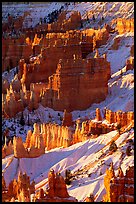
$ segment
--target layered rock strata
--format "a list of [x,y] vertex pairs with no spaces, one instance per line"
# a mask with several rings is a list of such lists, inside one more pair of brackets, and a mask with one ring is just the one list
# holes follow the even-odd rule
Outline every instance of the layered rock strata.
[[[82,110],[89,107],[93,103],[98,103],[106,98],[106,97],[108,93],[108,86],[107,84],[110,77],[110,66],[109,62],[107,62],[105,58],[101,58],[99,57],[97,58],[92,58],[87,60],[85,59],[80,59],[62,60],[58,63],[56,73],[49,77],[49,81],[48,88],[44,93],[41,102],[43,106],[52,108],[56,110],[62,110],[66,109],[69,111],[78,110]],[[101,78],[101,80],[98,79]]]

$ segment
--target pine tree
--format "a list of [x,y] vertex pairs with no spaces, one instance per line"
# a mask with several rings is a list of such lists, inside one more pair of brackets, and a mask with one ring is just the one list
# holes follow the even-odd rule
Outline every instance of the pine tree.
[[23,111],[20,119],[20,123],[23,127],[25,124],[25,119],[24,121]]
[[119,122],[116,127],[119,134],[120,134],[121,130],[121,124]]
[[71,180],[72,176],[71,175],[71,171],[66,169],[65,174],[65,182],[68,186],[69,185],[71,184]]
[[117,150],[117,146],[115,142],[116,141],[112,141],[110,146],[109,149],[111,151],[115,152]]

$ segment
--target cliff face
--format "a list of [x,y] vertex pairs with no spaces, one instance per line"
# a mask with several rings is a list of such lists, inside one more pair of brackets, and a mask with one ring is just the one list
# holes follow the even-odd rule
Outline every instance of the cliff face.
[[[48,33],[44,36],[38,37],[36,33],[33,39],[27,38],[24,35],[18,39],[13,40],[12,38],[7,40],[3,39],[3,61],[6,62],[5,58],[8,57],[12,64],[12,56],[17,58],[18,64],[18,72],[10,84],[4,80],[3,83],[3,113],[4,116],[13,117],[19,112],[24,110],[26,106],[30,111],[38,108],[40,102],[45,106],[51,107],[56,110],[62,110],[67,109],[69,112],[76,109],[82,110],[90,106],[92,103],[104,100],[108,92],[108,80],[110,77],[110,64],[107,62],[106,57],[100,58],[98,54],[94,58],[86,60],[86,56],[96,48],[103,44],[105,44],[109,36],[107,30],[103,28],[98,30],[88,29],[81,31],[71,30],[64,33]],[[9,90],[11,85],[13,90]],[[31,55],[35,56],[32,59]]]
[[104,195],[103,200],[105,202],[134,202],[134,166],[128,168],[128,170],[126,170],[126,174],[124,176],[121,166],[118,171],[118,176],[115,176],[113,166],[108,170],[106,171],[106,175],[104,178],[104,184],[106,191],[106,195]]
[[[82,110],[89,107],[92,103],[97,102],[97,103],[103,100],[104,100],[107,95],[108,91],[108,87],[107,83],[110,76],[110,64],[104,59],[106,58],[95,58],[86,60],[82,59],[73,59],[65,61],[66,60],[61,60],[58,65],[57,68],[56,73],[50,77],[49,76],[49,81],[48,88],[45,92],[43,98],[41,102],[43,106],[47,106],[52,108],[56,110],[62,110],[66,109],[69,111],[78,110]],[[98,79],[101,78],[101,80]]]

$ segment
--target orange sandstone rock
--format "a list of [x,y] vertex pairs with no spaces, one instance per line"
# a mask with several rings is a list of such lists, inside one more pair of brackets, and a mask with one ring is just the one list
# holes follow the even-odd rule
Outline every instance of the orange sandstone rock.
[[103,200],[103,201],[108,202],[134,202],[134,167],[129,167],[127,171],[126,169],[126,175],[123,174],[121,167],[119,167],[118,171],[118,175],[117,177],[115,176],[113,166],[112,169],[106,170],[106,175],[104,178],[104,185],[106,189],[106,195],[104,195]]
[[68,127],[73,125],[72,117],[72,113],[68,113],[65,109],[64,112],[64,114],[62,124],[64,126],[68,126]]

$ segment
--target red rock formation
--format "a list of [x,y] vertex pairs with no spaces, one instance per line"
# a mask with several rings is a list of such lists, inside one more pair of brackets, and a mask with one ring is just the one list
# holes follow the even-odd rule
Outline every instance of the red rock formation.
[[62,126],[62,127],[55,124],[41,124],[41,129],[40,126],[38,124],[34,124],[34,129],[33,134],[31,130],[27,133],[26,141],[27,142],[23,143],[21,138],[19,137],[14,137],[13,143],[14,149],[14,156],[18,158],[32,158],[37,157],[45,153],[45,147],[48,150],[58,147],[67,147],[71,145],[72,143],[72,131],[70,128]]
[[130,53],[133,58],[134,56],[134,43],[131,47]]
[[135,69],[134,68],[134,57],[130,57],[130,58],[126,60],[126,71],[131,70]]
[[121,127],[125,126],[126,125],[127,125],[134,120],[134,113],[132,112],[123,112],[121,111],[113,112],[110,110],[106,109],[106,113],[105,118],[110,124],[112,123],[116,123],[121,124]]
[[43,144],[43,139],[40,137],[38,141],[36,140],[35,139],[36,145],[37,146],[33,146],[30,148],[25,148],[25,144],[23,144],[22,139],[21,137],[14,137],[13,141],[14,151],[14,156],[17,158],[33,158],[38,157],[43,154],[45,153],[45,149],[44,146],[40,146]]
[[3,94],[2,109],[3,109],[4,117],[8,117],[6,116],[10,117],[10,118],[15,116],[18,112],[23,111],[24,108],[23,105],[22,101],[18,99],[18,93],[16,94],[13,90],[12,85],[10,85],[10,89],[8,90],[7,88],[7,94]]
[[120,35],[121,34],[125,33],[128,32],[126,33],[130,32],[134,32],[134,18],[130,19],[123,19],[119,18],[118,20],[117,18],[117,29]]
[[101,45],[106,44],[107,41],[109,37],[109,33],[106,28],[102,28],[102,29],[95,30],[95,33],[93,39],[93,49],[99,48]]
[[96,118],[98,121],[102,121],[101,112],[100,114],[100,109],[98,108],[96,108]]
[[73,126],[72,115],[72,113],[68,113],[65,109],[64,112],[62,123],[63,126],[69,126],[67,127],[72,126]]
[[[8,143],[8,144],[7,146],[5,142],[5,144],[2,148],[2,159],[9,155],[14,153],[13,149],[13,145],[11,141]],[[5,140],[6,142],[6,139]]]
[[[46,89],[43,99],[41,102],[43,106],[47,106],[52,108],[56,110],[62,110],[66,109],[69,111],[78,110],[82,110],[89,107],[92,103],[97,102],[97,103],[105,99],[108,89],[107,83],[110,76],[110,64],[103,58],[93,58],[87,60],[79,59],[73,60],[75,59],[65,61],[63,60],[60,61],[57,67],[56,73],[50,77],[49,78],[49,82],[48,89]],[[97,79],[101,78],[101,80]],[[92,76],[94,77],[89,77]]]
[[[61,173],[57,173],[55,174],[53,169],[52,168],[48,174],[48,183],[49,187],[47,191],[44,193],[43,189],[42,191],[40,190],[39,194],[36,199],[35,197],[35,202],[54,202],[52,201],[57,202],[77,202],[77,200],[73,197],[69,196],[64,179],[60,174]],[[45,194],[46,192],[46,196]]]
[[[12,83],[13,88],[14,92],[14,98],[9,98],[9,102],[5,101],[3,105],[4,112],[10,117],[15,116],[17,112],[22,111],[27,105],[29,110],[37,109],[39,105],[38,103],[41,101],[43,106],[47,106],[53,108],[57,110],[62,110],[66,109],[69,111],[76,109],[83,109],[89,107],[92,103],[101,101],[106,97],[108,88],[107,81],[110,76],[110,66],[105,57],[101,59],[98,55],[95,59],[83,60],[81,59],[86,57],[88,53],[92,52],[93,48],[93,37],[95,36],[94,41],[100,40],[101,42],[97,44],[101,44],[106,42],[105,41],[108,37],[107,31],[104,29],[91,31],[88,28],[88,31],[71,31],[64,33],[49,33],[44,37],[39,38],[36,34],[33,40],[31,42],[30,38],[26,38],[22,37],[22,41],[18,38],[18,43],[20,42],[22,51],[21,49],[19,56],[25,57],[19,61],[19,71],[18,75],[14,79]],[[105,69],[104,71],[102,66],[106,64],[106,73],[99,82],[99,97],[95,96],[98,91],[98,87],[94,87],[98,78],[101,73],[105,73]],[[37,49],[41,49],[41,54],[34,58],[30,58],[31,53],[32,54],[34,46],[40,46],[34,50],[38,53],[40,52],[35,50]],[[43,87],[44,87],[40,94],[37,88],[31,89],[32,83],[34,87],[39,86],[35,84],[38,83],[41,87],[40,83],[44,81]],[[19,96],[20,85],[21,86],[25,84],[27,92],[23,93]],[[15,47],[15,50],[12,45],[11,47],[12,54],[17,49],[17,45],[12,43]],[[11,114],[11,110],[13,102],[15,103],[18,108],[14,110],[14,107]],[[79,98],[84,98],[82,104],[79,104]],[[97,66],[100,67],[100,73],[96,72]],[[66,75],[69,75],[69,83],[66,79]],[[6,91],[6,84],[2,92],[5,93]],[[94,75],[92,79],[95,81],[91,80],[89,75]],[[82,88],[85,82],[86,89]],[[58,64],[60,58],[62,61]],[[94,101],[94,98],[97,98],[97,101]],[[89,84],[91,84],[91,88],[89,88]],[[74,85],[73,81],[77,82]],[[67,98],[63,96],[66,94]],[[46,72],[44,71],[46,66]],[[49,77],[49,83],[47,82]],[[85,96],[85,95],[87,95],[87,100]],[[3,47],[4,50],[7,49]],[[54,57],[52,61],[52,56]],[[90,102],[90,97],[92,99]],[[71,86],[73,83],[73,87]],[[15,92],[19,93],[17,94]]]
[[114,42],[111,47],[112,50],[118,50],[120,43],[121,39],[120,35],[119,37],[114,38]]
[[103,122],[101,116],[98,114],[100,114],[100,110],[98,109],[96,109],[96,119],[98,120],[87,120],[82,122],[79,120],[77,120],[76,124],[76,128],[74,134],[73,132],[72,142],[73,144],[79,142],[87,140],[87,139],[96,137],[100,135],[101,134],[105,134],[109,132],[117,129],[116,123],[121,125],[121,127],[125,127],[129,125],[131,123],[133,127],[134,119],[134,113],[132,112],[123,112],[121,111],[113,112],[110,110],[106,109],[105,112],[105,118],[109,123],[110,124],[106,123]]
[[104,178],[104,184],[106,191],[106,195],[104,195],[103,200],[105,202],[134,202],[134,166],[130,167],[126,171],[126,175],[123,174],[121,167],[119,167],[118,174],[118,176],[115,176],[113,166],[111,169],[107,170],[106,171],[106,175]]
[[10,85],[7,79],[3,79],[2,82],[2,93],[6,94],[7,93],[7,89],[11,88],[10,87]]
[[22,56],[22,53],[23,49],[22,51],[23,45],[22,45],[24,42],[24,36],[22,35],[21,37],[16,39],[8,38],[4,39],[3,37],[2,42],[2,51],[3,49],[2,56],[2,71],[5,71],[10,69],[16,66],[17,66],[19,61]]
[[[6,200],[9,201],[12,199],[12,200],[16,200],[16,199],[20,202],[30,202],[30,195],[35,193],[35,183],[34,181],[30,183],[30,179],[29,176],[26,175],[26,173],[19,172],[17,180],[15,179],[10,182],[8,187],[7,189],[6,196]],[[5,198],[2,199],[5,201]]]

